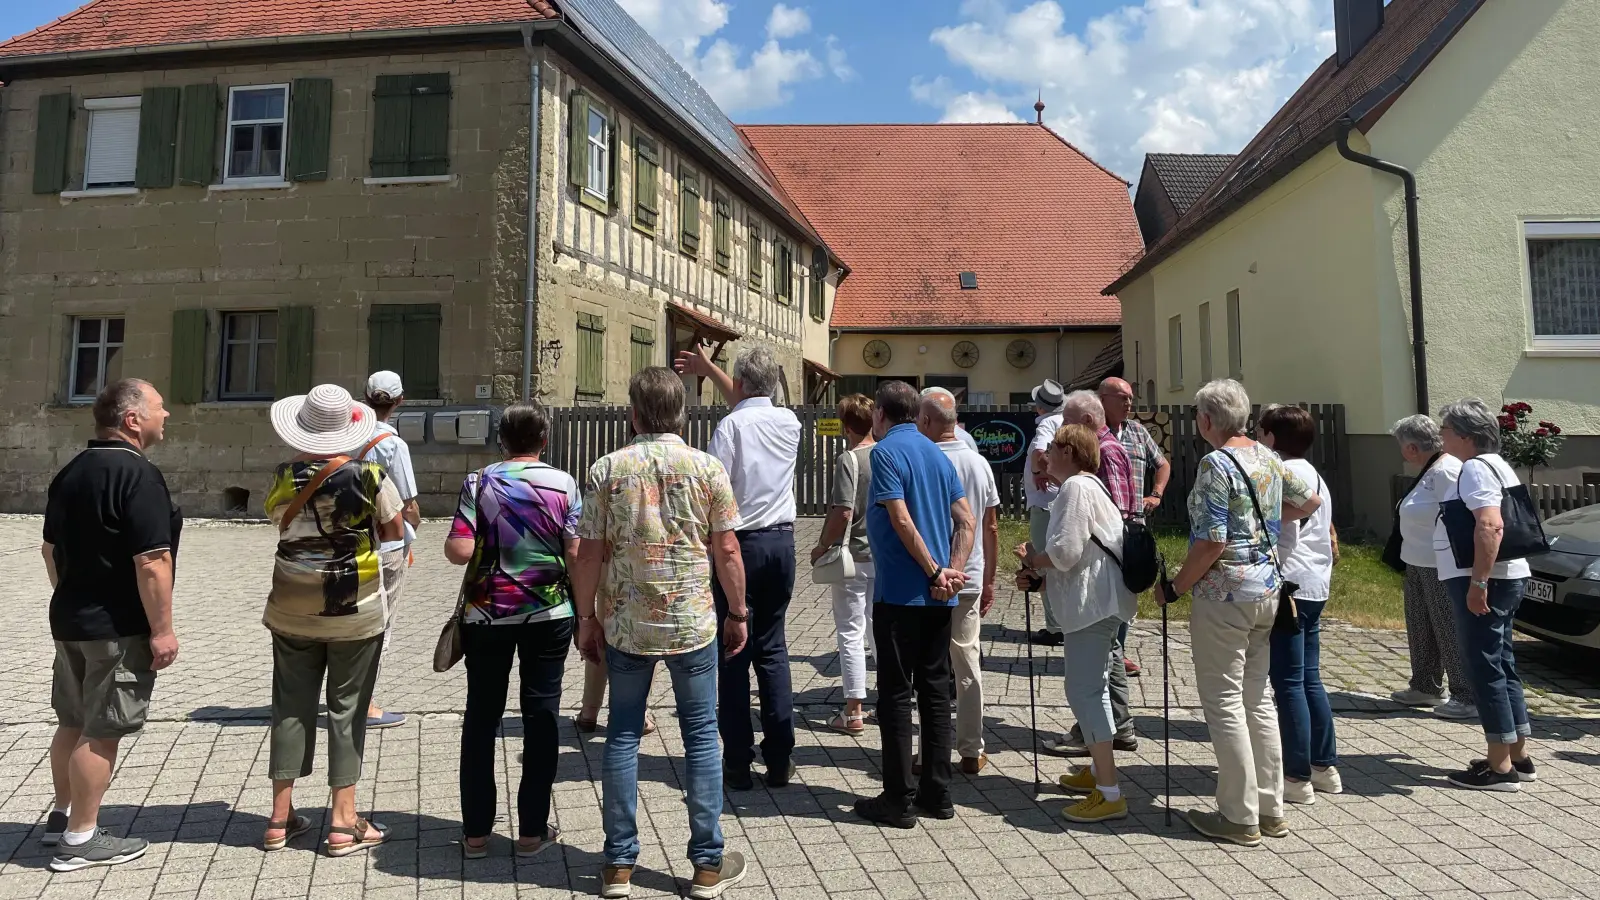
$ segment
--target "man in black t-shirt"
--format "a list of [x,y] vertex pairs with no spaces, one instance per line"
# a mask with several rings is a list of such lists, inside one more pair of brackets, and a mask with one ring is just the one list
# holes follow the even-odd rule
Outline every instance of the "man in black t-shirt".
[[164,478],[142,452],[162,439],[166,413],[160,395],[147,381],[124,379],[105,386],[92,406],[98,436],[57,474],[49,489],[41,549],[54,591],[48,613],[56,649],[52,701],[59,723],[51,751],[56,797],[42,841],[59,849],[49,866],[56,873],[117,864],[141,857],[149,845],[144,839],[120,838],[97,826],[99,807],[110,782],[120,738],[142,729],[157,673],[177,659],[178,646],[172,625],[172,587],[181,516],[172,502]]

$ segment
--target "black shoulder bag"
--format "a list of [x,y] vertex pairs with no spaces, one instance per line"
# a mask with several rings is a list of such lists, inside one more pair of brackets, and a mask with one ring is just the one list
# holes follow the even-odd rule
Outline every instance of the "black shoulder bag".
[[1233,454],[1224,449],[1223,453],[1229,458],[1244,480],[1255,514],[1268,538],[1269,556],[1280,580],[1279,601],[1273,626],[1273,633],[1285,635],[1297,635],[1301,632],[1294,595],[1298,590],[1299,585],[1284,578],[1278,557],[1276,544],[1273,540],[1249,475]]
[[[1488,467],[1502,489],[1501,511],[1503,523],[1503,534],[1495,562],[1522,559],[1550,548],[1527,487],[1520,484],[1507,488],[1496,467],[1475,457],[1466,461],[1463,465],[1476,461]],[[1440,517],[1444,524],[1456,567],[1470,570],[1474,565],[1476,553],[1475,539],[1476,515],[1461,498],[1459,479],[1456,498],[1441,502]]]

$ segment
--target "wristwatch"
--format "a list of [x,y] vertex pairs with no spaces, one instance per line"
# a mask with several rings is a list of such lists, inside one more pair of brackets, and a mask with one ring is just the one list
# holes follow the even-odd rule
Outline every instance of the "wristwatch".
[[1470,581],[1471,586],[1487,591],[1488,585],[1488,580],[1482,581]]

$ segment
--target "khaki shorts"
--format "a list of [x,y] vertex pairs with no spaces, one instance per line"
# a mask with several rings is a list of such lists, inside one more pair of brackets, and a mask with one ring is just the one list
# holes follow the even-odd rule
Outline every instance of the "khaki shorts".
[[82,730],[84,737],[95,739],[117,738],[138,732],[144,725],[156,677],[149,637],[142,635],[101,641],[56,641],[52,695],[52,705],[62,727]]

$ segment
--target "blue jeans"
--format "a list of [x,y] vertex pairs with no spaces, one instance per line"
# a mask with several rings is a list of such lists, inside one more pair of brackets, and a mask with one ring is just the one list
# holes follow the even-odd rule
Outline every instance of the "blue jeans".
[[1481,616],[1473,614],[1466,606],[1471,577],[1459,577],[1443,581],[1454,607],[1455,621],[1463,668],[1472,685],[1480,720],[1490,743],[1514,744],[1532,733],[1525,702],[1523,686],[1516,669],[1513,647],[1513,619],[1522,599],[1527,579],[1490,579],[1488,583],[1488,613]]
[[1309,781],[1313,766],[1324,767],[1337,765],[1336,743],[1332,711],[1326,691],[1320,677],[1320,617],[1327,601],[1295,600],[1301,632],[1291,636],[1274,632],[1271,637],[1270,679],[1274,690],[1281,736],[1285,777]]
[[717,674],[721,645],[715,641],[698,650],[671,656],[637,656],[606,646],[610,693],[610,714],[603,760],[603,800],[604,854],[607,865],[634,865],[641,850],[636,823],[637,801],[638,748],[645,717],[646,702],[657,661],[664,661],[672,680],[682,739],[685,747],[686,799],[690,818],[689,859],[693,865],[721,866],[724,844],[719,820],[722,807],[722,772],[717,725]]

